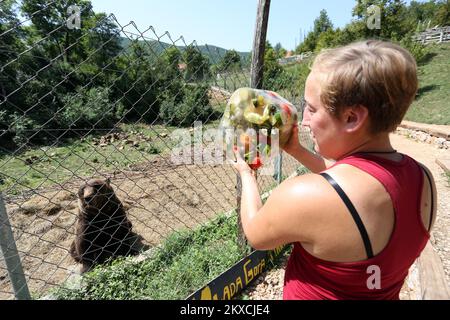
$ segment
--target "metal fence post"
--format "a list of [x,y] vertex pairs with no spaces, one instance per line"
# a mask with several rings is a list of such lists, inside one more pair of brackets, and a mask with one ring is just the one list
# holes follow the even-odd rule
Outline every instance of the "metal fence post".
[[16,246],[4,203],[2,194],[0,192],[0,249],[5,261],[9,277],[13,287],[16,299],[21,300],[31,300],[31,298],[26,281],[19,255]]
[[278,185],[281,184],[282,180],[282,163],[283,159],[282,152],[281,150],[279,154],[275,159],[274,168],[274,174],[273,178],[277,181]]

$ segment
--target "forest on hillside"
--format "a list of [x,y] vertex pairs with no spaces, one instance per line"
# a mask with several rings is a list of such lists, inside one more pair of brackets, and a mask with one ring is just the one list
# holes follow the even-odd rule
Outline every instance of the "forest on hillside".
[[[194,120],[206,121],[215,118],[207,92],[221,74],[247,74],[250,65],[251,53],[241,53],[212,46],[197,46],[195,42],[191,44],[166,42],[154,40],[154,32],[138,30],[131,36],[113,15],[94,12],[91,2],[87,0],[55,0],[47,3],[39,0],[5,0],[0,2],[0,143],[3,149],[15,149],[22,144],[47,144],[54,141],[55,134],[48,134],[52,130],[61,131],[60,140],[75,135],[76,130],[95,130],[114,127],[118,123],[158,123],[177,126],[190,126]],[[408,4],[399,0],[357,0],[353,9],[353,20],[343,28],[334,28],[326,11],[322,10],[312,29],[301,44],[294,50],[298,53],[308,51],[317,52],[324,48],[338,46],[361,39],[373,38],[388,39],[399,43],[410,50],[419,62],[427,57],[427,48],[411,39],[413,34],[428,27],[450,24],[449,1],[435,0],[424,2],[412,1]],[[307,67],[293,68],[282,68],[276,61],[288,51],[279,44],[273,46],[267,42],[266,46],[264,70],[264,88],[277,91],[289,88],[299,90],[308,71]],[[82,23],[80,29],[71,29],[66,26],[67,8],[70,4],[80,6]],[[371,5],[380,6],[382,29],[367,29],[368,10]],[[23,16],[28,23],[22,23]]]

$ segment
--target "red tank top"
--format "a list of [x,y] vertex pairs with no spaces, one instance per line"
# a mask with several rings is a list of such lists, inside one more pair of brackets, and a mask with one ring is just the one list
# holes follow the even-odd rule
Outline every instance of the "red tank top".
[[[283,299],[288,300],[299,299],[303,300],[342,299],[399,299],[399,294],[410,267],[418,257],[425,246],[430,236],[428,232],[423,225],[420,213],[422,186],[424,181],[421,167],[410,157],[403,155],[403,159],[399,162],[365,154],[355,154],[337,162],[333,165],[348,164],[366,172],[382,183],[392,199],[395,215],[395,225],[389,241],[385,248],[377,255],[367,260],[347,263],[325,261],[309,254],[300,243],[295,243],[286,268],[283,295]],[[370,277],[376,274],[372,266],[378,267],[380,283],[379,289],[367,284]]]

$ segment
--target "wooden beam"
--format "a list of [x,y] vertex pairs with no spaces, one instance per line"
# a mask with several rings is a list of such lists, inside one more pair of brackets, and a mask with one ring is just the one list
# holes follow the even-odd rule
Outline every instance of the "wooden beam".
[[[264,60],[265,46],[270,7],[270,0],[259,0],[257,14],[253,47],[252,55],[251,76],[251,88],[261,89],[263,84],[263,72]],[[246,252],[246,247],[247,241],[244,233],[240,214],[242,194],[242,187],[240,175],[238,173],[236,177],[237,182],[236,187],[237,212],[238,218],[238,245],[242,252]]]
[[264,59],[266,38],[268,25],[270,6],[270,0],[259,0],[256,22],[253,47],[252,54],[251,77],[251,88],[261,89],[263,84],[263,75]]
[[440,257],[438,255],[434,250],[430,242],[429,242],[418,259],[419,263],[420,277],[420,283],[422,295],[422,300],[450,300],[450,289],[445,277],[445,274]]

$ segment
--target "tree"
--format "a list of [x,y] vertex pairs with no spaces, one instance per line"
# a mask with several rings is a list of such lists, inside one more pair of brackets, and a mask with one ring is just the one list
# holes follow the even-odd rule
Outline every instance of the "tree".
[[14,8],[16,1],[12,0],[6,0],[0,3],[0,72],[0,102],[2,102],[15,86],[17,82],[17,76],[18,64],[17,59],[19,54],[24,48],[23,42],[21,40],[24,35],[23,31],[19,28],[14,27],[18,22]]
[[435,1],[429,1],[424,3],[412,0],[410,4],[408,10],[408,16],[409,20],[413,21],[421,25],[418,31],[425,31],[421,28],[429,23],[431,24],[435,14],[436,14],[436,5]]
[[186,63],[185,78],[188,81],[199,81],[207,79],[209,76],[209,71],[210,65],[209,61],[206,57],[201,54],[197,48],[191,45],[187,47],[183,55],[184,59]]
[[376,6],[380,8],[381,14],[381,28],[369,29],[366,25],[366,29],[362,30],[364,34],[362,36],[365,38],[400,39],[404,37],[407,33],[411,31],[411,21],[407,19],[407,8],[405,2],[401,0],[358,0],[358,2],[353,9],[353,16],[357,18],[362,23],[366,24],[373,14],[373,13],[367,10],[372,6]]
[[163,102],[161,106],[160,117],[166,125],[183,126],[191,126],[196,121],[208,121],[214,115],[214,111],[209,103],[208,94],[209,87],[205,84],[189,84],[184,90],[184,99],[177,103],[173,98],[169,98]]
[[158,86],[157,90],[158,94],[158,99],[161,101],[174,98],[176,103],[180,101],[184,98],[184,93],[182,89],[183,85],[182,81],[183,79],[180,67],[180,63],[182,60],[182,52],[176,47],[169,47],[153,65],[153,67],[158,78]]
[[319,16],[314,22],[314,27],[313,31],[316,35],[320,35],[320,34],[329,30],[329,29],[333,29],[333,25],[325,9],[321,9]]
[[59,115],[61,124],[67,128],[72,127],[86,129],[94,127],[110,127],[114,125],[116,121],[122,117],[123,107],[120,102],[114,104],[110,102],[109,95],[110,97],[109,89],[98,87],[97,87],[86,90],[80,88],[78,92],[67,94],[63,99],[65,106],[63,112]]
[[[14,27],[18,22],[15,9],[16,1],[11,0],[0,1],[0,92],[0,130],[8,130],[10,126],[13,115],[23,108],[23,95],[10,95],[19,86],[18,77],[18,73],[21,67],[21,63],[18,59],[19,55],[24,49],[24,44],[22,40],[25,34],[21,28]],[[14,137],[10,131],[0,134],[0,142],[5,146]],[[23,124],[27,123],[24,120]]]
[[49,4],[40,0],[23,0],[21,9],[25,17],[30,19],[37,34],[43,39],[45,39],[44,43],[46,47],[47,54],[52,58],[61,56],[65,63],[76,64],[82,62],[87,56],[85,41],[78,40],[84,32],[89,29],[90,22],[95,16],[90,1],[84,0],[73,0],[70,4],[80,6],[81,29],[69,29],[66,25],[68,2],[64,0],[57,0]]
[[318,51],[322,50],[322,49],[334,47],[338,45],[338,42],[341,36],[341,32],[338,28],[335,32],[333,29],[329,29],[326,31],[321,33],[318,38],[317,41],[315,50]]
[[314,51],[316,47],[317,41],[317,35],[313,32],[309,32],[303,42],[297,47],[295,51],[299,54],[305,52]]
[[169,47],[169,48],[165,50],[160,59],[162,63],[162,67],[166,70],[168,74],[168,78],[177,78],[181,77],[181,73],[179,67],[179,65],[182,59],[182,55],[180,51],[177,47]]
[[268,40],[266,43],[266,48],[264,56],[264,64],[263,87],[269,90],[277,90],[280,88],[278,79],[283,75],[283,69],[278,62],[278,60],[275,51]]
[[85,22],[84,27],[89,29],[89,33],[87,33],[87,52],[90,57],[89,62],[104,70],[107,65],[108,69],[102,71],[108,71],[115,68],[115,64],[111,61],[119,55],[123,49],[120,43],[120,33],[118,27],[111,17],[106,16],[106,14],[102,13],[96,14],[90,20]]
[[320,11],[319,17],[314,20],[314,25],[313,30],[309,32],[303,42],[297,47],[295,51],[299,53],[311,51],[316,51],[317,42],[321,34],[329,30],[333,30],[333,25],[325,9]]
[[150,122],[156,119],[159,113],[160,102],[157,96],[159,88],[164,86],[160,83],[165,79],[160,79],[158,74],[159,70],[156,68],[156,64],[151,63],[151,57],[148,49],[143,41],[133,40],[128,49],[129,53],[121,58],[118,66],[120,70],[123,70],[123,74],[115,83],[113,96],[115,101],[122,101],[125,111],[125,119],[128,121],[145,121]]
[[274,48],[274,49],[276,56],[278,59],[283,58],[286,56],[287,52],[287,50],[282,47],[281,43],[277,43]]
[[[103,13],[96,14],[93,10],[91,2],[86,0],[78,0],[70,1],[70,5],[77,5],[80,9],[81,29],[70,29],[66,24],[69,3],[65,0],[57,0],[48,5],[38,0],[23,0],[22,9],[24,15],[32,21],[32,25],[29,29],[31,35],[34,39],[33,43],[40,42],[46,58],[54,60],[53,64],[60,65],[62,69],[67,70],[71,77],[61,85],[71,91],[87,80],[94,79],[95,85],[104,86],[113,73],[112,69],[117,71],[115,59],[122,50],[118,28],[112,18]],[[100,72],[102,76],[97,76]]]
[[439,4],[439,8],[436,13],[435,18],[436,24],[440,25],[441,26],[449,26],[450,24],[450,1],[440,1],[442,2]]
[[234,50],[228,50],[218,64],[217,71],[222,72],[233,71],[241,69],[242,66],[241,59],[240,55]]

